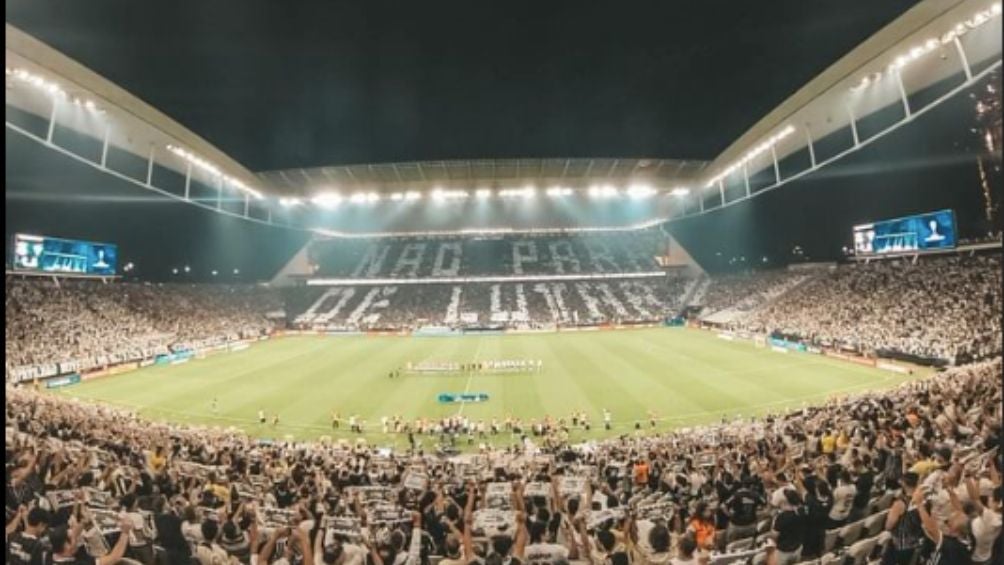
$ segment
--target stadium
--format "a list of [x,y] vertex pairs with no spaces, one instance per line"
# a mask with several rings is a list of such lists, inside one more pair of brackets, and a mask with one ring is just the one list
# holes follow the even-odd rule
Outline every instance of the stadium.
[[893,564],[1001,564],[1002,234],[1001,3],[987,0],[798,3],[779,0],[754,7],[729,3],[445,4],[8,2],[6,29],[6,245],[5,383],[7,563],[450,565]]

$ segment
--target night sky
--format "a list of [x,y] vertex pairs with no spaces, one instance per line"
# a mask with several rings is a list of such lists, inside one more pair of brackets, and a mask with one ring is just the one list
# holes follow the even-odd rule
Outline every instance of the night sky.
[[[152,104],[253,170],[371,162],[488,157],[654,157],[710,159],[788,96],[914,3],[905,1],[627,2],[137,2],[8,0],[7,20]],[[972,132],[972,100],[961,96],[911,126],[805,179],[730,209],[671,225],[671,230],[706,267],[725,270],[731,257],[747,257],[748,264],[768,255],[770,265],[784,264],[797,243],[814,259],[837,259],[854,223],[948,207],[956,210],[964,236],[986,232],[975,164],[980,142]],[[7,131],[6,229],[120,243],[123,261],[136,261],[140,276],[163,279],[173,267],[191,263],[199,279],[211,269],[240,269],[244,279],[267,278],[306,240],[303,233],[252,225],[156,197],[47,151]]]
[[373,162],[488,157],[660,157],[710,159],[801,86],[915,3],[903,0],[836,1],[776,0],[757,2],[726,0],[627,2],[623,1],[431,2],[389,1],[332,2],[232,1],[64,1],[18,0],[6,2],[6,20],[89,67],[206,138],[252,170]]

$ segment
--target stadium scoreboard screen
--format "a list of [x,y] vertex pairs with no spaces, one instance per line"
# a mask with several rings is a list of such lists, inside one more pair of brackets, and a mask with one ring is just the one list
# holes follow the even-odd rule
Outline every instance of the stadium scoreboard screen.
[[854,252],[859,255],[879,255],[893,253],[930,251],[955,248],[956,244],[956,225],[953,210],[942,210],[933,212],[853,226]]
[[13,269],[20,271],[60,274],[103,276],[111,276],[116,274],[117,246],[113,244],[89,242],[23,234],[15,234],[13,245]]

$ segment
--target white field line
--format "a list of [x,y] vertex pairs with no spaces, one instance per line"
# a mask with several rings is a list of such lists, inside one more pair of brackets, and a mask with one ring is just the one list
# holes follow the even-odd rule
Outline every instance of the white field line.
[[[483,342],[483,336],[478,336],[482,338],[477,343],[477,344],[472,361],[476,363],[480,357],[480,353]],[[469,393],[471,384],[474,376],[474,371],[469,371],[468,377],[465,386],[464,393],[465,395]],[[466,402],[461,402],[461,404],[457,414],[458,417],[462,415]]]

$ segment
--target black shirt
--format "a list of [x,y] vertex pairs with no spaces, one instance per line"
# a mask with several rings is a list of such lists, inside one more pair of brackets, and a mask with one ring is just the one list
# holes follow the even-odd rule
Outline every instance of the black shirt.
[[870,469],[861,473],[858,478],[855,485],[857,493],[853,503],[853,507],[860,509],[865,508],[870,500],[871,492],[874,482],[874,474]]
[[756,521],[758,508],[762,505],[761,499],[752,490],[743,488],[736,492],[726,503],[731,515],[731,522],[737,526],[746,526],[753,525]]
[[97,565],[97,560],[92,557],[80,557],[78,554],[68,558],[62,558],[57,556],[53,556],[50,552],[46,561],[46,564],[59,565]]
[[9,539],[7,545],[7,563],[14,565],[41,565],[45,547],[41,539],[23,532],[18,532]]
[[157,532],[157,542],[168,551],[180,553],[186,555],[190,555],[190,548],[189,544],[182,534],[181,529],[182,520],[177,516],[171,513],[154,514],[154,522]]
[[777,549],[784,552],[791,552],[796,550],[803,545],[805,535],[806,517],[804,512],[800,511],[785,510],[778,514],[774,520],[773,529],[778,532],[778,537],[776,541]]
[[957,538],[946,535],[942,535],[942,539],[940,544],[931,556],[929,561],[929,565],[971,565],[971,551],[970,547]]

